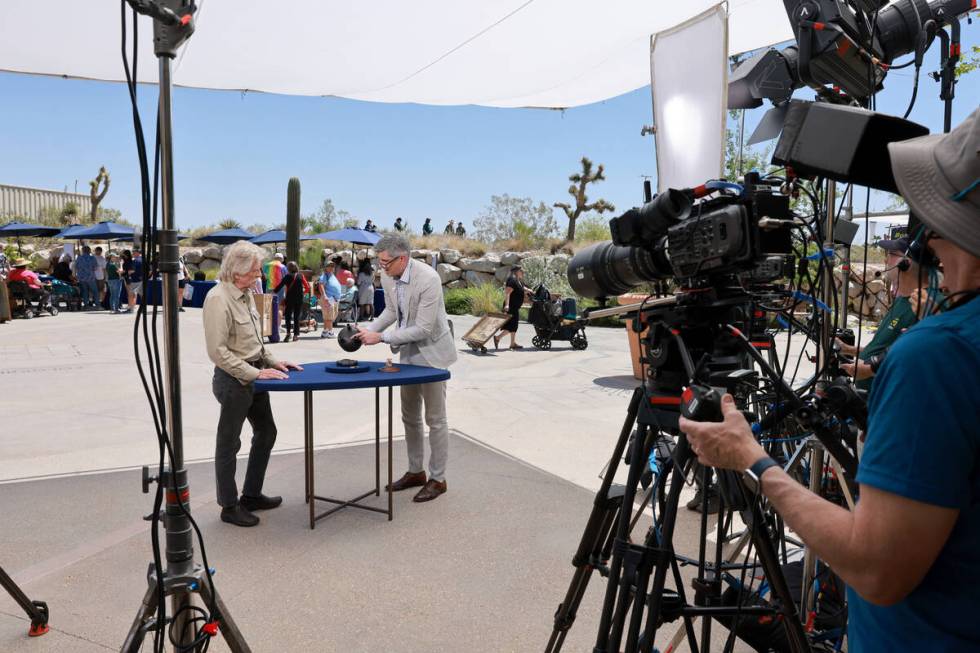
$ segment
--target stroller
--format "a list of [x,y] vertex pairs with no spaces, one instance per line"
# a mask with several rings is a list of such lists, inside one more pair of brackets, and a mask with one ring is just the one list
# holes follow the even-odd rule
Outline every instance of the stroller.
[[539,285],[535,290],[529,314],[529,321],[534,328],[536,334],[532,339],[532,343],[537,349],[549,350],[553,340],[569,341],[574,350],[585,350],[588,344],[585,332],[586,321],[578,318],[576,303],[573,298],[561,299],[553,299],[551,294],[544,285]]

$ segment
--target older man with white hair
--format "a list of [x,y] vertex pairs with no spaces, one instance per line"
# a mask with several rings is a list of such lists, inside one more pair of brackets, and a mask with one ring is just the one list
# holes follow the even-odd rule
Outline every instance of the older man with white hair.
[[[254,391],[255,379],[284,379],[288,369],[303,369],[292,363],[279,361],[266,351],[261,335],[259,318],[252,297],[253,285],[260,275],[264,251],[252,243],[240,241],[227,248],[222,261],[219,284],[207,294],[203,309],[203,318],[208,357],[215,363],[212,390],[221,407],[216,439],[215,467],[218,504],[222,507],[221,520],[239,526],[254,526],[260,521],[253,511],[279,507],[283,498],[261,494],[265,473],[277,433],[268,393]],[[241,499],[236,484],[236,456],[241,447],[241,430],[246,418],[252,424],[253,436]]]

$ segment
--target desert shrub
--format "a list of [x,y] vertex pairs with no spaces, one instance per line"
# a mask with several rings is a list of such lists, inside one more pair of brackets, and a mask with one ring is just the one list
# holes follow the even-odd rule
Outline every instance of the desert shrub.
[[460,251],[462,255],[470,257],[476,257],[483,256],[487,251],[487,247],[485,243],[475,240],[463,237],[440,234],[434,234],[430,236],[416,236],[410,238],[411,246],[416,249],[427,249],[431,250],[452,249]]
[[608,219],[593,214],[583,216],[577,220],[576,226],[575,243],[588,243],[600,241],[610,240],[611,236]]
[[500,312],[503,304],[504,296],[504,292],[502,288],[492,283],[487,283],[478,286],[467,288],[470,304],[470,311],[473,315],[480,316],[494,312]]
[[469,313],[470,302],[464,288],[456,288],[452,289],[448,289],[444,291],[444,300],[446,312],[451,315],[464,315]]
[[480,316],[493,312],[500,312],[503,302],[504,294],[503,289],[492,284],[484,284],[473,287],[448,289],[444,291],[444,300],[447,314],[460,315],[470,314]]

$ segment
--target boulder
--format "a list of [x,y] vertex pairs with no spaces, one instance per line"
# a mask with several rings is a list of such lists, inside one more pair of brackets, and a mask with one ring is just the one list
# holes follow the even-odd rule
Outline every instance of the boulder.
[[552,271],[560,274],[564,274],[567,272],[568,264],[570,260],[569,256],[565,254],[555,254],[555,255],[548,257],[547,266]]
[[184,252],[183,255],[185,263],[189,265],[192,264],[196,265],[202,261],[203,255],[200,249],[191,249]]
[[443,263],[437,265],[436,270],[439,275],[442,284],[445,285],[453,281],[459,280],[463,275],[463,271],[458,267],[448,264]]
[[469,284],[463,279],[457,279],[459,280],[452,281],[447,284],[445,284],[445,288],[451,289],[462,288],[466,288]]
[[502,265],[511,266],[517,265],[527,256],[523,253],[513,252],[508,251],[500,255],[500,261]]
[[453,264],[457,264],[462,257],[460,252],[456,249],[440,249],[440,259],[442,263]]
[[220,262],[210,258],[204,258],[198,266],[198,270],[203,271],[216,270],[220,268]]
[[491,283],[494,281],[494,274],[471,270],[466,270],[463,274],[463,278],[467,283],[468,285],[475,286]]
[[510,271],[512,266],[508,265],[499,267],[495,272],[494,276],[497,281],[502,284],[506,283],[507,280],[510,275]]
[[484,273],[492,276],[500,265],[500,257],[495,254],[489,253],[484,256],[479,258],[462,258],[458,261],[457,266],[466,271],[470,271]]
[[51,267],[50,258],[42,252],[34,255],[30,260],[31,264],[31,268],[34,272],[45,273],[50,271]]
[[431,251],[427,249],[411,249],[411,258],[423,259],[427,261],[431,258],[430,257]]
[[202,259],[208,259],[218,261],[222,260],[222,251],[220,247],[212,245],[207,247],[202,250]]
[[874,279],[869,281],[867,285],[867,290],[869,293],[877,295],[883,292],[886,288],[885,283],[882,279]]

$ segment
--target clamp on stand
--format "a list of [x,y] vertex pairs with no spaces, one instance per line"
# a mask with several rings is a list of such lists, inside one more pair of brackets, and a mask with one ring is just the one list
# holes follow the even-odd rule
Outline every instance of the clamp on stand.
[[0,566],[0,584],[21,607],[30,619],[31,623],[28,633],[29,637],[37,637],[46,634],[49,630],[48,622],[49,612],[47,604],[42,601],[31,601],[7,573]]

